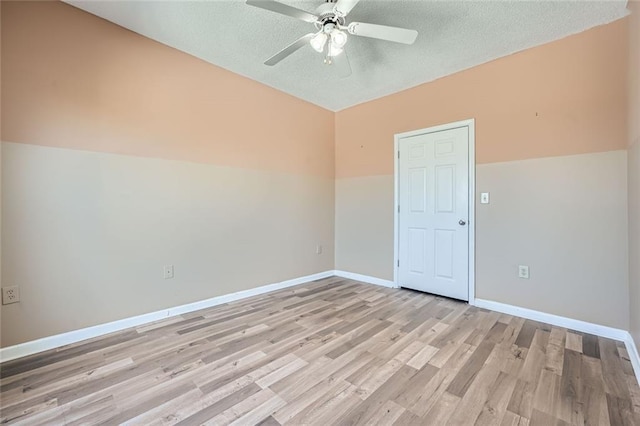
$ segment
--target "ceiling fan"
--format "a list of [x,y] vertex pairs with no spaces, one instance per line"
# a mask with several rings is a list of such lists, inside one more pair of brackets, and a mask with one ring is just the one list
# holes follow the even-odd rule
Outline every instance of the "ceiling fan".
[[308,43],[319,53],[324,53],[324,63],[329,65],[335,62],[339,66],[351,73],[349,62],[344,49],[348,38],[347,34],[373,38],[411,45],[419,33],[414,30],[375,24],[356,22],[347,23],[346,18],[349,12],[355,7],[359,0],[327,0],[312,13],[272,0],[246,0],[246,4],[288,16],[314,24],[317,32],[304,35],[265,61],[265,65],[271,66],[275,65]]

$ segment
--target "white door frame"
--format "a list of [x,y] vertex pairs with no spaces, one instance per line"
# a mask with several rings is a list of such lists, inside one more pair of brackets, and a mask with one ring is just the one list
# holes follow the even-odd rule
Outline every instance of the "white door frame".
[[475,306],[475,119],[469,119],[456,122],[435,126],[414,131],[406,132],[394,135],[394,269],[394,283],[396,288],[400,287],[398,283],[399,241],[399,217],[398,213],[399,199],[399,142],[400,138],[415,136],[422,134],[464,127],[468,127],[469,135],[468,159],[469,191],[469,216],[468,220],[469,230],[469,240],[468,284],[469,304]]

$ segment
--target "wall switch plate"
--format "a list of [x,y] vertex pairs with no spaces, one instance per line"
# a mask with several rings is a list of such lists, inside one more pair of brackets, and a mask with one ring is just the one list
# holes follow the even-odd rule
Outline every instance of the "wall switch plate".
[[164,279],[170,279],[174,278],[174,266],[172,265],[165,265],[164,268]]
[[17,286],[13,286],[9,287],[2,287],[2,304],[5,305],[19,302],[20,298],[19,287]]
[[529,279],[529,267],[525,265],[519,265],[518,268],[518,274],[519,278],[525,279]]
[[323,249],[322,244],[321,246],[319,243],[316,247],[316,254],[320,255],[321,253],[322,255]]
[[481,192],[480,203],[483,204],[489,204],[489,193],[487,192],[483,192],[482,194]]

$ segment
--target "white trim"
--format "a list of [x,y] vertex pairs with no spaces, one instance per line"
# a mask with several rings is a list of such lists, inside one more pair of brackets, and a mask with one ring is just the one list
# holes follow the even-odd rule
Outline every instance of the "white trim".
[[[371,284],[392,288],[396,288],[394,281],[387,280],[365,275],[339,270],[332,270],[323,272],[216,297],[192,303],[82,329],[47,337],[0,349],[0,362],[4,362],[100,336],[163,319],[266,293],[333,276],[351,279]],[[480,299],[475,299],[474,306],[529,319],[543,322],[553,325],[617,340],[624,342],[637,379],[640,384],[640,356],[634,341],[632,337],[628,331],[595,324],[488,300]]]
[[475,305],[475,198],[476,194],[475,181],[475,119],[468,119],[460,121],[413,131],[396,134],[394,136],[394,258],[393,269],[394,273],[393,284],[394,288],[399,288],[398,279],[399,225],[398,209],[399,199],[399,160],[398,156],[400,139],[417,135],[464,127],[468,127],[469,132],[468,149],[469,203],[469,215],[468,219],[469,231],[469,238],[468,242],[469,246],[468,283],[468,301],[471,305]]
[[538,311],[516,306],[488,300],[480,299],[475,299],[475,306],[536,321],[542,322],[569,329],[621,341],[626,341],[629,335],[628,331],[607,326],[592,323]]
[[399,139],[398,135],[394,135],[394,205],[393,209],[394,219],[394,247],[393,270],[393,280],[395,288],[400,288],[398,282],[399,266],[399,216],[398,214],[399,198]]
[[159,320],[238,300],[305,283],[316,280],[331,277],[335,272],[331,270],[276,283],[266,285],[187,304],[120,320],[68,332],[31,341],[8,347],[0,348],[0,362],[5,362],[18,358],[96,337]]
[[627,336],[624,340],[625,346],[629,355],[630,360],[635,374],[636,379],[640,384],[640,356],[634,341],[630,333],[626,332]]
[[628,331],[624,330],[560,316],[516,306],[488,300],[480,299],[475,299],[475,306],[502,313],[508,314],[557,326],[624,342],[638,383],[640,383],[640,356],[634,341],[631,335]]
[[392,281],[369,276],[345,271],[335,270],[333,275],[340,277],[354,280],[376,285],[392,288],[396,288],[396,284]]
[[475,138],[475,120],[471,118],[469,126],[469,144],[468,148],[469,168],[469,219],[469,234],[468,238],[469,250],[469,256],[468,277],[469,281],[468,302],[473,305],[475,304],[475,236],[476,229],[475,225],[476,191],[475,181],[476,177]]

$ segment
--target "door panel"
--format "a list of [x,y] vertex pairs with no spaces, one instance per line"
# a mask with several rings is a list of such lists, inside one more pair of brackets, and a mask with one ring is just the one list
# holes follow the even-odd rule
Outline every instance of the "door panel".
[[398,278],[400,286],[464,300],[468,300],[468,287],[469,237],[468,232],[469,200],[468,151],[469,135],[468,126],[454,129],[401,138],[398,145],[400,150],[398,195],[400,211],[399,216]]
[[448,165],[446,166],[437,166],[435,169],[435,188],[436,210],[437,213],[455,213],[455,166]]
[[450,230],[436,229],[434,233],[435,269],[435,276],[439,278],[453,279],[454,261],[455,256],[454,249],[454,240],[455,232]]
[[411,213],[424,213],[426,209],[426,168],[415,168],[410,170],[409,174],[410,176],[409,186],[410,206]]
[[424,274],[426,270],[426,230],[422,228],[408,228],[409,240],[409,245],[412,249],[409,253],[409,269],[411,273],[420,274]]

